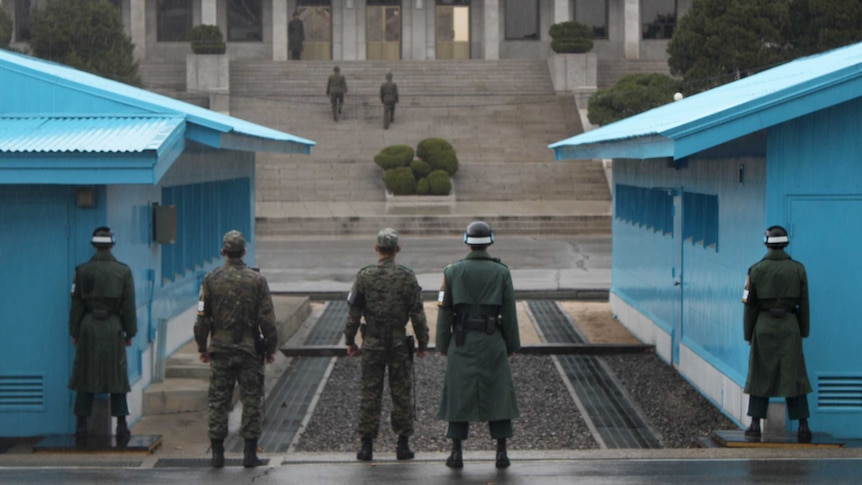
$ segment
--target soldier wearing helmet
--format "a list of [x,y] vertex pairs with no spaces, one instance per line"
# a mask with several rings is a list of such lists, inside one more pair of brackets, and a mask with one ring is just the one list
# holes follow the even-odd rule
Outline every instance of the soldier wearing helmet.
[[520,350],[520,339],[513,285],[508,267],[488,254],[487,248],[494,243],[494,234],[489,225],[482,221],[473,221],[464,232],[464,241],[470,248],[470,253],[462,260],[445,267],[442,287],[439,293],[436,344],[441,355],[447,358],[444,386],[438,417],[449,422],[446,436],[452,440],[452,451],[445,464],[451,468],[463,468],[462,441],[467,439],[470,421],[488,422],[491,437],[497,440],[495,467],[504,469],[510,465],[506,445],[507,439],[513,436],[512,419],[519,416],[508,357]]
[[[353,357],[361,354],[362,365],[360,406],[358,427],[361,443],[356,459],[369,462],[373,457],[373,441],[378,435],[385,375],[388,367],[390,393],[392,400],[391,421],[392,429],[397,436],[396,459],[403,460],[415,458],[409,446],[409,437],[414,433],[412,397],[413,382],[412,367],[413,336],[406,333],[407,321],[411,320],[418,344],[418,355],[424,358],[428,346],[429,332],[419,284],[413,270],[395,263],[396,254],[400,251],[397,232],[390,227],[379,231],[374,249],[378,256],[377,264],[362,268],[357,274],[348,298],[349,310],[344,332],[348,355]],[[355,341],[358,330],[362,336],[362,348],[361,353]]]
[[346,79],[340,72],[340,68],[337,66],[333,66],[333,72],[328,78],[326,90],[326,95],[330,97],[333,119],[334,121],[338,121],[338,116],[341,114],[344,98],[348,91]]
[[812,389],[808,378],[801,340],[809,336],[809,306],[807,277],[804,265],[790,258],[784,249],[790,243],[786,229],[780,226],[770,226],[764,234],[764,245],[769,249],[763,259],[749,268],[742,300],[744,304],[744,338],[750,345],[749,369],[744,392],[750,395],[748,413],[751,418],[751,423],[744,433],[746,437],[759,439],[761,435],[760,420],[766,417],[770,397],[786,397],[789,419],[799,421],[797,436],[799,442],[810,442],[813,436],[808,426],[809,409],[807,395]]
[[76,438],[81,445],[88,439],[88,419],[92,412],[92,403],[96,393],[110,393],[111,415],[117,418],[116,439],[117,444],[129,443],[130,433],[126,420],[128,413],[127,394],[130,390],[125,347],[130,346],[137,330],[134,282],[130,268],[116,259],[111,252],[116,240],[110,228],[102,226],[93,231],[90,241],[96,252],[89,261],[76,268],[72,289],[69,325],[71,337],[76,348],[73,369],[68,387],[76,392],[74,411],[77,417]]

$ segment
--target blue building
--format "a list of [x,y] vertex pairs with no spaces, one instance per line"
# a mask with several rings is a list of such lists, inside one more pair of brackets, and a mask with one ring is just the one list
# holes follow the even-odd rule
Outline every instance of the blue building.
[[[862,43],[792,62],[551,145],[558,160],[597,157],[613,159],[613,250],[611,306],[622,322],[644,342],[656,344],[657,352],[729,416],[746,425],[747,396],[742,393],[748,366],[748,346],[743,338],[741,296],[748,267],[766,254],[761,240],[766,227],[777,223],[789,229],[791,241],[788,252],[808,268],[811,305],[811,336],[803,342],[813,392],[810,396],[812,428],[842,438],[862,438],[862,355],[858,350],[862,334],[862,300],[857,296],[862,257],[856,247],[862,236]],[[784,403],[777,399],[770,409]]]
[[230,229],[243,230],[250,242],[248,261],[254,261],[255,151],[309,153],[313,142],[49,62],[0,50],[0,265],[3,283],[0,293],[0,428],[3,436],[35,436],[70,432],[75,427],[71,407],[74,394],[66,388],[75,351],[68,330],[69,295],[75,266],[88,260],[94,251],[88,241],[95,226],[110,225],[119,239],[113,253],[132,268],[135,283],[139,332],[128,352],[129,371],[133,389],[128,398],[133,420],[141,415],[142,391],[152,381],[165,357],[191,338],[199,283],[206,272],[220,265],[221,236]]

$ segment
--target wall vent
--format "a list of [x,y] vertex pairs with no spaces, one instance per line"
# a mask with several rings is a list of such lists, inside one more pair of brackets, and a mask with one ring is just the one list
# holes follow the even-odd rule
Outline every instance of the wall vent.
[[44,376],[40,375],[0,375],[0,410],[39,411],[44,411],[45,397]]
[[837,410],[862,409],[862,376],[844,375],[846,376],[818,376],[817,403],[819,409],[824,410],[833,409]]

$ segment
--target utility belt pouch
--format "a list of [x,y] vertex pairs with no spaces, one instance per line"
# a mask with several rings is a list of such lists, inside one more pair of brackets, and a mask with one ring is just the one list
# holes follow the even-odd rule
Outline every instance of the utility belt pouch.
[[108,310],[98,309],[93,309],[91,313],[92,313],[93,318],[97,320],[102,320],[106,319],[110,316],[110,312]]
[[462,322],[455,323],[454,330],[455,342],[456,346],[462,346],[464,343],[466,330]]
[[783,318],[788,312],[788,310],[784,308],[777,307],[775,308],[770,308],[768,311],[769,316],[773,318]]
[[266,340],[262,334],[258,331],[255,335],[255,349],[258,356],[263,356],[265,352],[266,348]]

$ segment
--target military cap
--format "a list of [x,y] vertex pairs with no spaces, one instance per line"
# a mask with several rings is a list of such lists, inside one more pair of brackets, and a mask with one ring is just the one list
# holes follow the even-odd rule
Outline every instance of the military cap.
[[398,235],[397,231],[391,228],[384,228],[378,232],[377,239],[377,246],[382,249],[395,249],[398,245]]
[[245,240],[243,235],[240,231],[233,230],[226,233],[223,238],[223,247],[224,251],[229,252],[237,252],[241,251],[245,249]]

